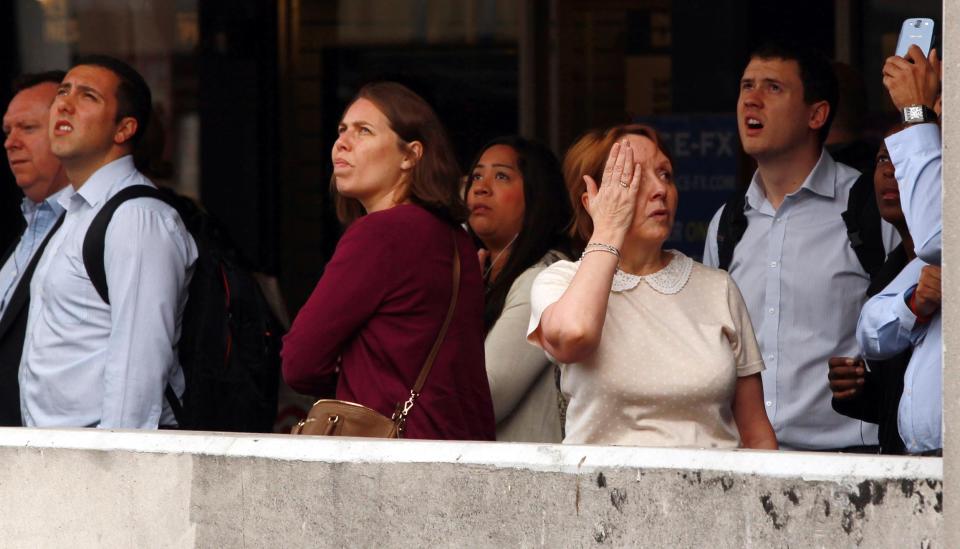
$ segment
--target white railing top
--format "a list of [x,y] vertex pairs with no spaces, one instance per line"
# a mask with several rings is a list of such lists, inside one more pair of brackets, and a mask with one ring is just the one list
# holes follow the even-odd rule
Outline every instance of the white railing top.
[[385,463],[444,463],[568,473],[586,473],[607,469],[635,468],[638,472],[651,469],[695,470],[809,480],[841,481],[891,478],[943,480],[943,464],[941,458],[888,457],[806,452],[619,447],[611,446],[389,440],[276,435],[238,434],[174,431],[115,431],[91,429],[55,429],[0,428],[0,448],[24,448],[208,455],[230,457],[253,457],[287,461]]

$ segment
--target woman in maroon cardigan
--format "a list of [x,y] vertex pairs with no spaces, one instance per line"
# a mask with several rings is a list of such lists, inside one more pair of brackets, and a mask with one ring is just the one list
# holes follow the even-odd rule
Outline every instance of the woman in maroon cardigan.
[[339,399],[360,403],[390,417],[398,404],[405,401],[440,330],[450,302],[454,238],[458,248],[461,265],[460,293],[454,316],[431,371],[406,421],[406,438],[494,440],[494,416],[484,364],[483,329],[483,291],[476,251],[461,225],[468,215],[459,193],[459,171],[443,127],[426,101],[397,83],[383,82],[364,86],[343,115],[332,152],[334,166],[333,189],[341,222],[350,223],[315,289],[285,337],[282,351],[284,380],[294,389],[305,394],[318,394],[339,373],[336,392]]

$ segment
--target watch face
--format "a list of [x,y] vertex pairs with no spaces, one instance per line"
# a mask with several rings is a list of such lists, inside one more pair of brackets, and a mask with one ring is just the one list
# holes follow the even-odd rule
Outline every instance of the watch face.
[[919,105],[914,105],[903,108],[903,121],[906,123],[925,122],[926,118],[923,107]]

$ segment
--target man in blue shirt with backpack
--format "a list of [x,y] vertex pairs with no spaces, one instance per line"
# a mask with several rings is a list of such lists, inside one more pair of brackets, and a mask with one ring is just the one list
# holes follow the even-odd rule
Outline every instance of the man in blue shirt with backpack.
[[109,294],[100,296],[84,264],[84,237],[95,216],[117,194],[134,185],[153,186],[133,165],[132,150],[146,129],[151,107],[150,91],[142,77],[131,67],[113,58],[92,55],[76,64],[60,82],[50,113],[50,148],[60,160],[75,193],[59,201],[66,211],[62,227],[50,241],[33,277],[26,339],[20,368],[21,406],[25,426],[125,428],[153,428],[176,423],[164,393],[168,384],[178,396],[184,392],[184,379],[177,352],[181,321],[198,249],[175,209],[160,201],[148,199],[129,200],[117,208],[104,239],[103,274]]
[[870,279],[869,265],[880,265],[896,239],[893,227],[871,219],[861,220],[854,231],[844,217],[859,217],[860,212],[847,213],[858,190],[859,171],[834,161],[823,147],[837,105],[837,80],[827,59],[814,51],[788,44],[770,44],[754,52],[742,76],[737,111],[739,132],[744,149],[759,165],[747,190],[718,211],[708,227],[703,263],[727,269],[739,286],[747,304],[767,369],[763,373],[765,407],[782,449],[876,452],[877,426],[846,417],[833,411],[827,377],[830,357],[859,355],[854,330]]

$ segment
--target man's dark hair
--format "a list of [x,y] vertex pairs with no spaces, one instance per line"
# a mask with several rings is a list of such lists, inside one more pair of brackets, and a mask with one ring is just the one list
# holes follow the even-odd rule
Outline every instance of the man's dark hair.
[[819,101],[827,101],[829,105],[829,112],[825,123],[820,129],[818,136],[821,145],[825,142],[839,105],[839,88],[837,78],[829,59],[819,51],[810,47],[797,43],[785,41],[775,41],[764,44],[751,53],[750,59],[779,59],[797,62],[799,69],[799,76],[803,86],[805,104],[811,105]]
[[60,69],[36,73],[25,73],[18,76],[13,80],[11,88],[12,94],[15,95],[22,91],[44,83],[51,83],[59,85],[62,81],[66,73]]
[[150,118],[152,106],[152,98],[149,86],[140,74],[133,67],[118,59],[104,55],[86,55],[77,60],[73,67],[84,65],[101,67],[114,73],[119,81],[116,94],[118,105],[116,122],[120,122],[124,117],[133,117],[137,122],[137,129],[130,141],[132,145],[136,145],[146,131]]

